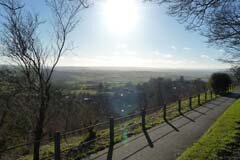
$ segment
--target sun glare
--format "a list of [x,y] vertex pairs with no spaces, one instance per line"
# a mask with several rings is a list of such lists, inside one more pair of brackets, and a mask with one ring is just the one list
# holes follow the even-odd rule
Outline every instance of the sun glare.
[[105,4],[104,2],[103,10],[104,18],[109,31],[111,31],[117,33],[125,33],[130,31],[133,30],[137,23],[138,19],[138,10],[136,2],[136,0],[106,0]]

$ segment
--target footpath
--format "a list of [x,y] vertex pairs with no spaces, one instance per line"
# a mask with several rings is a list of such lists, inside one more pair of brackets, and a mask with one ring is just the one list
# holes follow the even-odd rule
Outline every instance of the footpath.
[[[143,133],[129,138],[127,144],[120,143],[115,145],[113,155],[113,160],[174,160],[184,151],[200,138],[223,112],[236,100],[236,96],[239,92],[237,92],[227,97],[221,97],[211,101],[189,112],[170,121],[171,125],[164,123],[160,125],[148,130],[149,135],[152,141],[154,146],[153,148],[149,147],[148,143]],[[106,160],[108,149],[102,151],[87,158],[91,160]]]

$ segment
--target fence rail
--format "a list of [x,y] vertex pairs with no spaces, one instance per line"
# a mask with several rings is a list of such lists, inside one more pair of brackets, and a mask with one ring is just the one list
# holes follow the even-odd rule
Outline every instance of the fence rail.
[[[108,128],[108,145],[102,147],[102,149],[108,148],[107,156],[107,160],[112,160],[112,156],[114,151],[114,145],[116,144],[115,140],[115,136],[122,132],[126,129],[126,126],[123,130],[122,128],[118,129],[116,127],[120,125],[116,123],[119,121],[126,121],[132,118],[139,117],[141,122],[137,123],[129,124],[128,123],[127,128],[133,128],[138,125],[142,126],[141,127],[142,133],[144,133],[146,139],[150,147],[153,147],[153,144],[148,134],[146,124],[146,116],[156,112],[157,111],[164,111],[161,113],[163,113],[162,117],[165,122],[169,121],[168,120],[168,115],[172,114],[173,113],[178,113],[178,115],[182,115],[184,113],[183,108],[183,101],[188,103],[189,110],[193,110],[193,98],[195,98],[196,105],[198,106],[202,105],[203,101],[205,103],[214,98],[216,98],[216,94],[211,91],[208,91],[204,93],[204,100],[202,101],[200,94],[192,96],[188,98],[184,99],[179,99],[176,103],[177,107],[176,110],[169,110],[172,112],[167,112],[168,110],[167,104],[164,104],[163,106],[147,108],[142,108],[141,111],[138,111],[125,117],[110,117],[108,121],[104,121],[93,125],[66,132],[61,133],[59,132],[54,133],[54,137],[42,140],[37,140],[41,142],[46,141],[53,141],[54,145],[54,152],[51,156],[43,158],[44,159],[50,159],[54,157],[55,160],[60,160],[64,152],[65,155],[69,153],[72,149],[71,148],[67,150],[61,150],[61,145],[62,141],[66,136],[75,135],[76,133],[80,134],[81,132],[85,131],[90,128],[99,127],[97,126],[102,126],[106,127],[107,130]],[[37,141],[33,141],[31,142],[22,144],[10,147],[4,150],[0,150],[0,155],[3,153],[20,148],[26,146],[32,145]],[[92,143],[100,140],[105,138],[103,137],[96,137],[96,138],[85,141],[81,143],[76,147],[80,148],[88,145],[90,146],[95,144]],[[233,91],[232,85],[229,89],[229,91]],[[209,93],[209,98],[208,96]]]

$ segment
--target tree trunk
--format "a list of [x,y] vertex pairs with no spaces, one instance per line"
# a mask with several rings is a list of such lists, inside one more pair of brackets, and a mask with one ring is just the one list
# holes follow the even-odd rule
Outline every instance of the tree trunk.
[[40,153],[39,155],[40,151],[40,145],[41,141],[40,141],[42,137],[42,129],[39,127],[37,127],[35,132],[34,133],[34,147],[33,160],[39,160],[40,158]]
[[35,138],[34,141],[35,139],[34,146],[34,151],[33,156],[33,160],[39,160],[39,156],[40,146],[40,141]]
[[0,130],[2,126],[3,126],[5,118],[6,118],[7,112],[3,112],[3,113],[0,119]]
[[34,134],[34,147],[33,160],[39,160],[40,158],[40,146],[43,133],[43,128],[45,117],[45,111],[43,105],[40,109],[39,119],[37,121],[36,128]]

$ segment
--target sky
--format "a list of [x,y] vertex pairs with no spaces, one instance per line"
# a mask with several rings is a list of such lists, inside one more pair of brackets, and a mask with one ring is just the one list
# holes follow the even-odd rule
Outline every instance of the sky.
[[[229,65],[219,62],[217,59],[223,56],[224,51],[205,43],[207,39],[194,32],[185,30],[184,25],[177,22],[175,18],[166,14],[166,7],[155,4],[143,2],[140,0],[95,0],[93,4],[88,8],[81,11],[80,16],[80,22],[71,35],[69,41],[74,45],[74,49],[62,56],[58,65],[61,66],[86,66],[129,67],[173,68],[174,69],[217,69],[230,67]],[[50,14],[48,9],[44,6],[44,0],[25,0],[26,6],[30,10],[39,14],[43,20],[48,19]],[[42,30],[41,35],[47,39],[50,38],[47,30],[50,26],[47,22]]]

